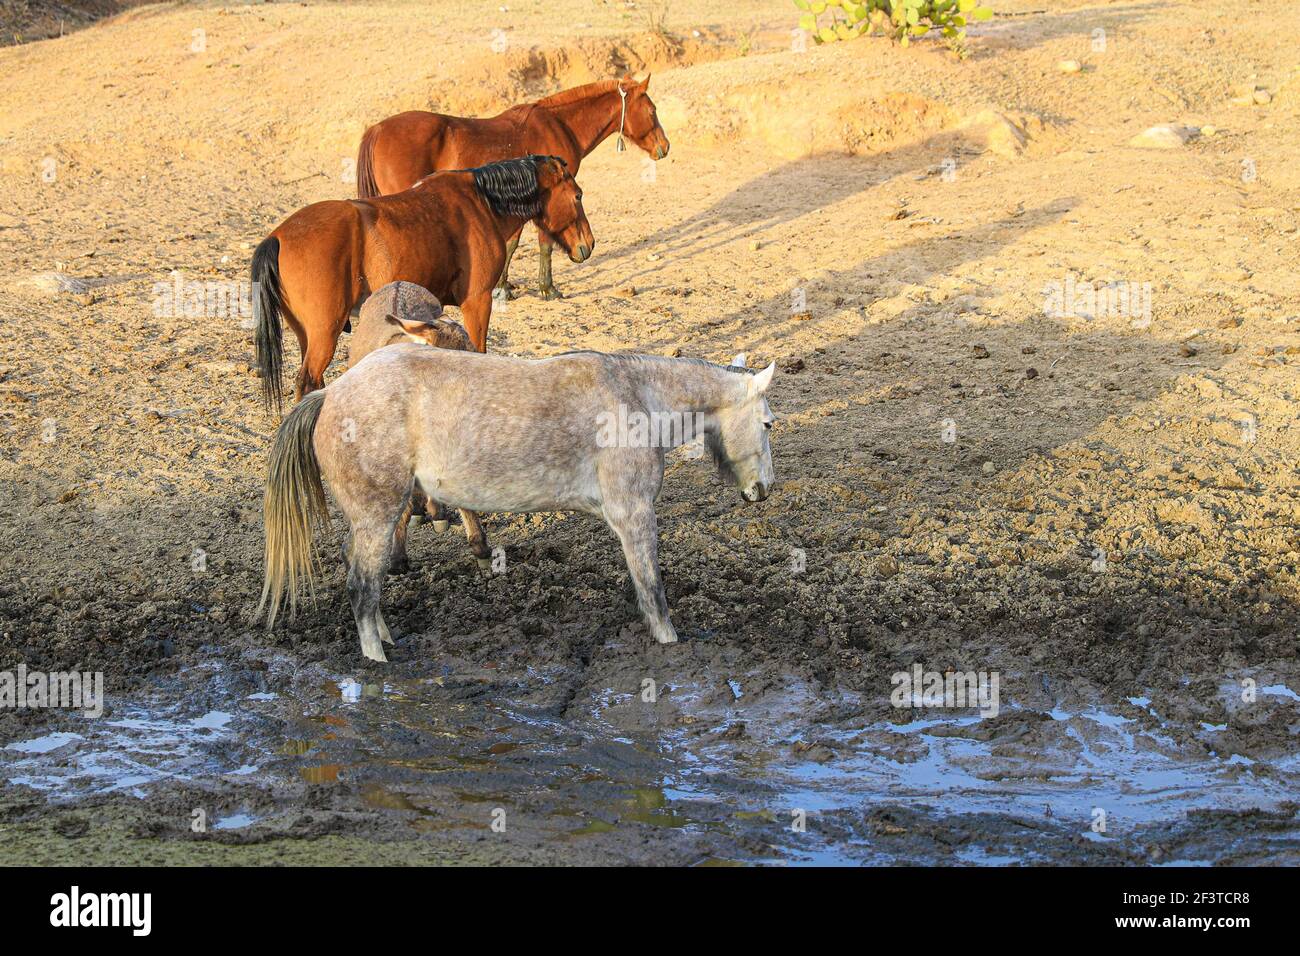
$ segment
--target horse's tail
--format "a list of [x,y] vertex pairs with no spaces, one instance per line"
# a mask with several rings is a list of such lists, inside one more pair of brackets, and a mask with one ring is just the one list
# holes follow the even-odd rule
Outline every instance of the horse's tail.
[[365,199],[376,197],[380,195],[375,179],[373,164],[374,142],[379,128],[377,124],[368,128],[363,136],[358,151],[356,164],[357,190],[358,198]]
[[274,235],[262,241],[252,255],[251,280],[254,291],[255,345],[257,365],[261,376],[264,401],[268,410],[280,411],[282,407],[283,346],[281,317],[282,297],[279,269],[280,241]]
[[304,583],[312,593],[317,565],[313,536],[316,526],[328,523],[328,511],[313,439],[314,430],[326,396],[324,389],[307,395],[285,418],[278,429],[270,454],[264,502],[265,566],[264,585],[255,618],[260,617],[265,607],[268,611],[267,628],[272,628],[287,590],[291,617],[295,614],[299,590]]

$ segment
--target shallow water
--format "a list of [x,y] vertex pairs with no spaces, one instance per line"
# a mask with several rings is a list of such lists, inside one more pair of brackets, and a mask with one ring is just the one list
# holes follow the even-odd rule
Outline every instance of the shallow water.
[[[107,793],[143,799],[172,783],[251,785],[279,795],[270,807],[239,803],[213,816],[212,829],[254,832],[290,818],[304,788],[327,788],[338,806],[378,815],[399,833],[470,833],[490,825],[492,812],[504,812],[540,846],[611,846],[612,857],[624,852],[617,839],[652,828],[660,841],[697,840],[702,864],[840,865],[933,862],[988,866],[1070,861],[1082,853],[1135,848],[1154,833],[1186,825],[1188,812],[1275,810],[1300,792],[1300,756],[1261,762],[1216,746],[1225,727],[1202,721],[1191,736],[1162,721],[1158,704],[1145,697],[1128,698],[1128,714],[1101,706],[1042,713],[1007,704],[994,725],[977,713],[910,709],[848,728],[809,720],[815,695],[796,681],[755,701],[734,678],[728,706],[705,706],[703,685],[675,687],[676,706],[689,723],[637,718],[637,697],[606,688],[559,719],[536,703],[549,679],[532,670],[508,692],[454,675],[368,682],[340,675],[278,681],[274,691],[221,691],[222,675],[200,675],[208,691],[198,698],[173,686],[148,699],[109,699],[110,711],[97,721],[72,716],[69,728],[7,743],[0,751],[0,779],[39,791],[60,805]],[[1230,855],[1253,836],[1226,833],[1219,845],[1178,860],[1186,865],[1213,862],[1195,854]],[[1296,695],[1281,684],[1260,689],[1274,705],[1295,711]],[[723,732],[744,720],[744,734]],[[1282,835],[1295,840],[1294,818]]]

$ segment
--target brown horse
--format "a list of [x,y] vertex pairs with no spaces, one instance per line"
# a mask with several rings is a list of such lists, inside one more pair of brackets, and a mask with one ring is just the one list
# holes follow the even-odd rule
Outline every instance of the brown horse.
[[459,306],[464,324],[476,350],[485,352],[493,289],[506,261],[506,241],[531,220],[551,242],[558,242],[575,263],[587,260],[595,244],[583,209],[581,191],[561,159],[551,156],[529,156],[470,169],[433,173],[403,193],[366,200],[324,201],[305,207],[289,217],[256,248],[252,259],[257,361],[268,408],[281,408],[283,355],[281,314],[296,334],[304,362],[297,381],[298,398],[323,386],[323,376],[353,307],[373,291],[400,279],[424,286],[444,303]]
[[[561,157],[576,177],[581,161],[611,134],[624,136],[656,160],[667,156],[670,144],[657,118],[655,106],[646,93],[650,76],[638,83],[629,76],[619,81],[602,81],[564,91],[536,102],[517,105],[492,118],[466,118],[421,111],[402,112],[367,129],[361,141],[357,161],[358,196],[362,199],[401,191],[435,170],[466,168],[535,152]],[[552,282],[550,238],[539,232],[540,295],[546,300],[560,297]],[[518,231],[510,239],[496,294],[509,299],[508,267],[519,241]]]

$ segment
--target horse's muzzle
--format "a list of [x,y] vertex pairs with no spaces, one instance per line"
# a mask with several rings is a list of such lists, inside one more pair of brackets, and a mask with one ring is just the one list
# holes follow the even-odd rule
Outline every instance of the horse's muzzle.
[[591,255],[594,247],[594,243],[590,246],[584,243],[580,243],[575,248],[571,257],[573,261],[578,263],[585,262]]
[[663,159],[668,155],[669,145],[666,141],[664,144],[656,147],[654,159],[657,161]]
[[763,501],[768,497],[770,490],[766,484],[760,481],[756,481],[741,492],[742,497],[746,502],[755,503]]

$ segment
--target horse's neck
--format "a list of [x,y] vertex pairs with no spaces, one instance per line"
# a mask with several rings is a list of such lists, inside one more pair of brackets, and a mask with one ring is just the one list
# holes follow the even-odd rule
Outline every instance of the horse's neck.
[[642,394],[653,410],[660,411],[711,413],[738,400],[744,383],[741,377],[724,369],[694,362],[648,359],[638,363]]
[[621,116],[621,101],[617,87],[590,97],[553,107],[545,108],[542,112],[565,128],[573,139],[582,157],[588,155],[605,139],[618,129]]
[[[500,234],[503,244],[531,220],[523,217],[511,214],[498,215],[492,208],[490,201],[478,191],[474,184],[472,172],[456,170],[437,173],[439,177],[460,176],[461,184],[449,188],[453,190],[465,189],[476,200],[482,204],[488,216]],[[427,208],[435,211],[439,217],[443,215],[442,204],[446,201],[445,196],[431,186],[434,176],[429,176],[416,185],[422,188],[421,199]]]

